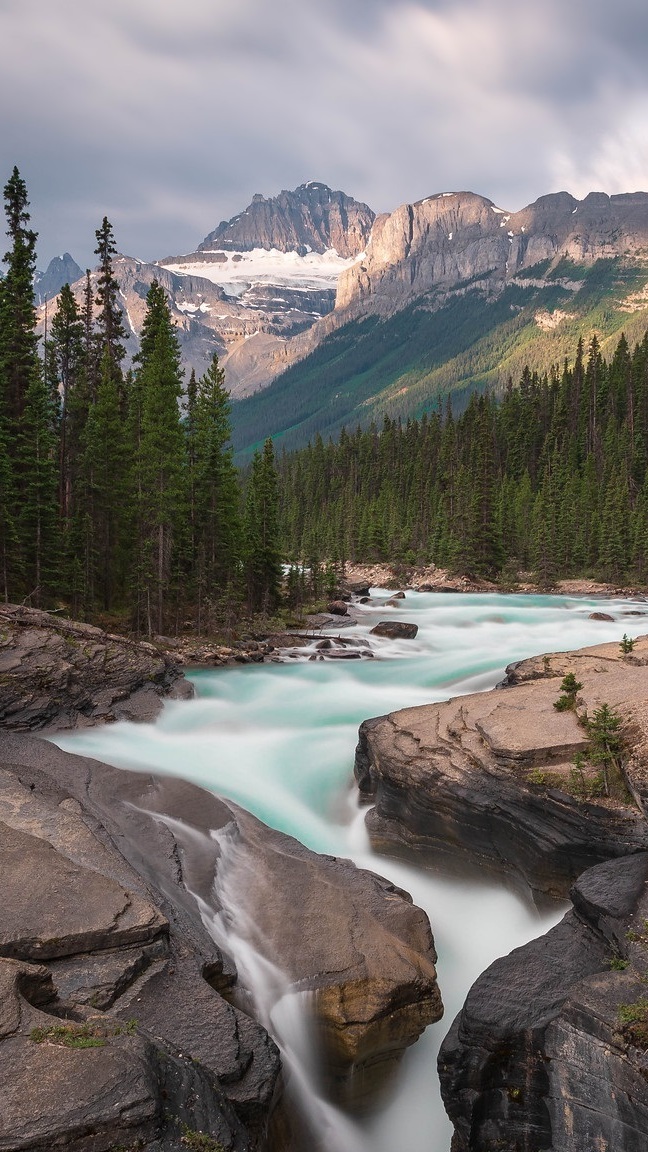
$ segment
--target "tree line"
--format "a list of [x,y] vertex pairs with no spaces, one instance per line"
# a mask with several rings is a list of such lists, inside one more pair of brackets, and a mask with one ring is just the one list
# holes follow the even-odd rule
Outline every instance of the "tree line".
[[61,606],[80,618],[119,618],[141,634],[178,628],[188,615],[198,630],[215,624],[234,608],[269,612],[278,601],[281,577],[277,479],[272,442],[256,453],[244,489],[230,450],[229,398],[217,357],[199,380],[193,371],[184,391],[178,337],[164,289],[154,280],[148,293],[139,350],[129,371],[124,369],[126,333],[113,264],[117,252],[112,227],[105,216],[96,234],[98,265],[96,283],[88,270],[82,305],[64,285],[45,340],[39,344],[33,287],[37,234],[31,229],[27,189],[16,167],[3,190],[9,246],[0,293],[0,597],[41,607]]
[[455,571],[514,582],[518,570],[532,573],[547,588],[558,578],[587,575],[618,583],[648,581],[648,335],[632,350],[622,334],[610,359],[604,357],[595,334],[586,350],[580,339],[572,360],[541,375],[526,367],[516,385],[511,379],[501,394],[473,394],[461,416],[455,415],[449,402],[418,420],[398,421],[386,418],[383,427],[343,431],[337,443],[315,440],[306,449],[284,456],[280,464],[281,522],[286,555],[307,563],[310,572],[321,572],[322,561],[433,563]]

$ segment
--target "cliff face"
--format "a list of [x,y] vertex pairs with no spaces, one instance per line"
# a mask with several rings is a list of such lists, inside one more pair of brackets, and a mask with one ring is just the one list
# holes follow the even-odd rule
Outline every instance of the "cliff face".
[[[593,192],[580,202],[567,193],[548,194],[515,214],[499,208],[491,201],[469,192],[436,195],[414,204],[405,204],[391,214],[377,217],[364,260],[341,274],[335,309],[391,314],[414,298],[430,293],[479,287],[489,296],[501,292],[507,283],[549,278],[562,286],[576,290],[582,280],[582,269],[603,258],[645,256],[648,245],[648,193],[613,196]],[[581,267],[570,270],[568,260]]]
[[[380,851],[469,859],[486,867],[510,872],[534,890],[563,896],[580,873],[597,862],[648,848],[648,822],[628,792],[615,800],[588,792],[589,777],[581,781],[574,764],[576,755],[585,751],[587,738],[574,713],[554,710],[563,675],[572,670],[583,685],[580,698],[590,714],[604,702],[623,713],[635,744],[646,739],[648,689],[645,666],[648,659],[648,637],[637,642],[632,655],[621,658],[618,645],[610,644],[523,662],[511,673],[512,687],[397,712],[363,723],[356,758],[356,775],[361,790],[376,801],[366,820],[373,847]],[[629,759],[627,782],[641,806],[645,788],[640,760]]]
[[342,192],[330,189],[326,184],[310,181],[292,191],[284,190],[278,196],[269,198],[257,193],[248,207],[229,221],[222,221],[198,246],[199,253],[216,250],[247,251],[257,248],[275,249],[281,252],[296,252],[303,257],[309,252],[323,253],[333,247],[342,258],[354,257],[364,250],[370,234],[375,215],[369,207]]
[[648,855],[641,854],[591,868],[581,876],[571,892],[574,908],[553,931],[495,962],[473,986],[439,1053],[439,1071],[445,1107],[455,1127],[452,1152],[485,1152],[492,1149],[549,1149],[553,1152],[590,1152],[594,1149],[618,1149],[627,1152],[643,1152],[648,1142],[648,1015],[644,985],[648,945],[646,935]]

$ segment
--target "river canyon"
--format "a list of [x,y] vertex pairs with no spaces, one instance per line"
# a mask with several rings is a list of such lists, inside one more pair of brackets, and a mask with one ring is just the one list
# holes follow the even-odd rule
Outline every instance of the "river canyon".
[[[364,824],[366,805],[360,805],[353,779],[353,757],[358,725],[368,717],[494,687],[510,662],[538,653],[568,650],[645,633],[646,602],[531,595],[407,593],[397,606],[385,606],[392,593],[374,588],[371,603],[357,607],[358,623],[344,634],[366,642],[373,657],[328,661],[316,647],[303,649],[285,662],[189,672],[197,693],[193,700],[168,701],[155,724],[119,723],[53,737],[59,747],[127,769],[181,776],[237,803],[271,827],[295,837],[313,851],[351,859],[405,889],[429,916],[439,957],[438,976],[446,1013],[406,1054],[396,1078],[372,1113],[352,1118],[327,1100],[321,1090],[316,1041],[309,1031],[306,1000],[289,988],[251,910],[254,877],[244,853],[235,852],[219,872],[218,915],[205,908],[203,918],[216,943],[233,958],[249,1000],[249,1010],[280,1045],[292,1096],[318,1135],[321,1152],[390,1152],[398,1144],[409,1152],[448,1152],[452,1132],[437,1090],[436,1053],[473,981],[495,958],[539,935],[563,916],[564,902],[537,908],[526,894],[511,883],[489,879],[477,870],[467,874],[420,867],[371,852]],[[370,634],[377,621],[403,619],[419,625],[415,640],[388,640]],[[613,620],[592,620],[590,614],[603,609]]]

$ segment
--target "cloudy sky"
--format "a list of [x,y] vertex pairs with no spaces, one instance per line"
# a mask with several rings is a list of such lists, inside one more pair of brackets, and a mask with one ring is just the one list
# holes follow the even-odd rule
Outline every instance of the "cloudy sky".
[[0,176],[4,182],[16,163],[29,186],[33,225],[40,233],[39,266],[68,249],[82,265],[91,262],[95,228],[107,213],[122,251],[148,260],[191,249],[221,220],[243,209],[256,191],[269,196],[310,179],[325,181],[382,211],[440,190],[473,189],[514,210],[544,193],[565,188],[580,197],[593,189],[611,192],[648,189],[648,5],[645,0],[357,0],[112,0],[0,0]]

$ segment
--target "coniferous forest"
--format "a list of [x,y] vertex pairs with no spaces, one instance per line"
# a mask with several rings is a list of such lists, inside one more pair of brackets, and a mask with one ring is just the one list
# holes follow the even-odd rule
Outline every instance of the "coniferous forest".
[[646,582],[648,574],[648,335],[632,350],[622,335],[609,362],[602,355],[595,335],[586,351],[580,341],[572,362],[541,376],[526,367],[520,381],[509,381],[503,396],[473,395],[462,415],[454,417],[450,405],[405,425],[385,418],[384,427],[342,434],[337,445],[319,440],[281,461],[280,489],[286,553],[317,567],[326,556],[338,563],[353,561],[435,564],[462,573],[514,582],[519,569],[531,574],[542,587],[550,587],[558,577],[593,576],[612,582]]
[[446,401],[420,420],[342,432],[338,443],[316,441],[276,462],[269,439],[242,476],[232,459],[229,399],[216,357],[204,377],[184,379],[177,334],[164,290],[156,281],[150,287],[138,355],[126,370],[125,332],[113,264],[117,246],[107,217],[96,231],[98,277],[93,285],[89,271],[82,306],[65,285],[44,341],[37,339],[34,285],[36,233],[31,229],[26,186],[15,168],[3,191],[9,241],[0,293],[0,592],[4,600],[64,610],[79,618],[103,620],[149,635],[188,626],[207,631],[242,613],[271,612],[281,599],[281,559],[291,561],[287,601],[293,604],[324,591],[324,566],[332,577],[349,561],[434,564],[454,571],[514,584],[521,569],[547,588],[559,577],[591,576],[617,583],[648,582],[648,335],[633,349],[622,335],[610,360],[603,356],[595,335],[574,350],[574,359],[542,376],[526,367],[520,381],[509,381],[502,395],[475,394],[460,415]]
[[269,611],[278,600],[281,572],[277,518],[278,492],[271,442],[254,459],[243,498],[230,447],[229,400],[216,358],[203,378],[190,377],[185,390],[177,336],[164,290],[155,282],[151,285],[138,354],[131,369],[125,371],[124,327],[113,263],[117,248],[107,217],[96,232],[98,279],[94,290],[88,271],[83,306],[79,307],[69,286],[64,286],[46,338],[39,349],[33,288],[36,234],[31,228],[26,187],[16,168],[4,189],[9,246],[0,291],[0,597],[38,607],[59,606],[78,618],[111,620],[148,635],[178,626],[187,616],[200,631],[244,603],[250,612]]

